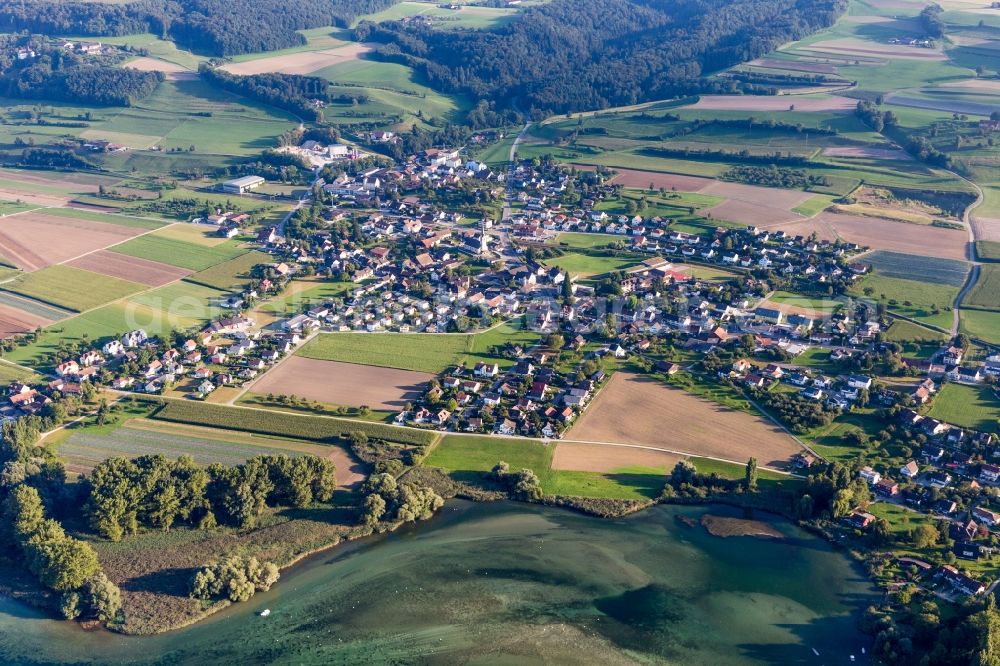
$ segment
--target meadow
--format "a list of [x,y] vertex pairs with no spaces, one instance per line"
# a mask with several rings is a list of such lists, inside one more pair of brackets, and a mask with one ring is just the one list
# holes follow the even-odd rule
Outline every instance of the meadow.
[[888,310],[914,319],[922,323],[940,328],[950,329],[953,318],[951,311],[955,299],[960,291],[959,287],[922,281],[889,277],[874,272],[850,288],[852,294],[884,303]]
[[973,337],[981,339],[994,344],[1000,344],[1000,312],[969,309],[963,309],[961,313],[960,326],[961,331]]
[[951,383],[946,383],[934,398],[927,414],[932,417],[957,426],[995,433],[998,432],[998,419],[1000,419],[1000,400],[992,387],[984,385],[966,385]]
[[980,267],[979,275],[975,284],[963,301],[963,306],[979,308],[990,310],[1000,310],[1000,265],[986,263]]
[[223,290],[227,290],[243,284],[248,280],[249,272],[255,265],[263,263],[270,263],[271,255],[256,251],[252,251],[193,274],[184,279],[187,281]]
[[526,439],[446,435],[433,449],[424,461],[426,465],[445,469],[455,480],[476,483],[500,461],[507,462],[512,471],[530,468],[538,477],[545,495],[554,495],[639,500],[653,499],[659,495],[667,478],[662,471],[650,468],[625,468],[609,473],[552,470],[552,461],[555,445]]
[[504,366],[512,364],[511,360],[491,355],[491,347],[511,343],[529,347],[541,337],[532,331],[518,330],[507,323],[491,330],[476,334],[329,333],[319,335],[300,349],[298,354],[307,358],[338,361],[438,374],[464,361],[467,365],[489,360]]

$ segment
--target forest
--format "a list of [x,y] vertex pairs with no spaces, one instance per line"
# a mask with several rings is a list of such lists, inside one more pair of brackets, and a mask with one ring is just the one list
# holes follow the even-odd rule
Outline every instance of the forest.
[[0,3],[0,32],[27,31],[52,35],[117,36],[149,32],[173,40],[195,52],[218,56],[227,56],[299,46],[305,43],[305,38],[295,30],[333,25],[348,27],[357,16],[381,10],[393,5],[395,0],[259,0],[253,2],[236,2],[232,0],[140,0],[118,4],[77,0],[58,2],[47,0],[13,0]]
[[525,10],[518,19],[495,30],[443,31],[403,22],[361,23],[355,30],[357,40],[381,43],[377,57],[414,66],[438,90],[493,101],[498,106],[539,115],[623,105],[699,92],[725,92],[740,86],[738,80],[705,81],[705,75],[761,55],[784,43],[831,25],[846,8],[846,0],[557,0]]

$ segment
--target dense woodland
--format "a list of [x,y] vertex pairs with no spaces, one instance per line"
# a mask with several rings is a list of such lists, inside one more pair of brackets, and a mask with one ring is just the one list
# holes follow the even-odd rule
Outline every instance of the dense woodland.
[[737,89],[739,81],[705,82],[703,75],[764,54],[776,46],[832,24],[847,6],[845,0],[559,0],[524,11],[520,19],[494,31],[444,31],[398,22],[376,24],[364,22],[355,30],[358,40],[381,42],[380,57],[410,64],[426,75],[432,86],[450,93],[464,93],[536,115],[625,105],[700,91]]
[[[0,38],[0,95],[8,97],[67,101],[106,106],[128,106],[152,93],[163,77],[159,72],[146,72],[118,67],[125,56],[122,52],[112,49],[98,55],[88,55],[65,49],[38,36],[7,35]],[[17,48],[32,48],[38,56],[25,60],[16,60],[13,56]]]
[[142,0],[120,4],[71,0],[67,2],[44,0],[13,0],[0,4],[0,32],[28,31],[53,35],[117,36],[149,32],[172,39],[196,52],[219,56],[225,56],[292,47],[304,44],[306,39],[295,30],[333,25],[348,26],[357,16],[381,10],[394,4],[394,0],[258,0],[252,2],[235,2],[231,0]]

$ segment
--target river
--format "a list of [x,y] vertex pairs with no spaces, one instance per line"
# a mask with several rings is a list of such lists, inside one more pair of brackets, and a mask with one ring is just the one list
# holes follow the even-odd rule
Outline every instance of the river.
[[[274,588],[190,628],[154,637],[123,637],[103,631],[84,632],[74,624],[50,619],[10,598],[0,600],[0,662],[7,664],[156,664],[533,663],[655,663],[720,666],[750,664],[848,664],[852,653],[864,664],[861,650],[869,641],[854,627],[859,614],[876,596],[858,568],[822,540],[778,519],[773,524],[786,538],[712,537],[702,527],[680,524],[677,515],[698,519],[702,513],[737,515],[727,508],[659,506],[619,521],[601,520],[564,510],[507,503],[481,504],[449,502],[434,520],[386,535],[351,543],[313,557],[285,573]],[[268,618],[256,615],[263,608],[272,609]]]

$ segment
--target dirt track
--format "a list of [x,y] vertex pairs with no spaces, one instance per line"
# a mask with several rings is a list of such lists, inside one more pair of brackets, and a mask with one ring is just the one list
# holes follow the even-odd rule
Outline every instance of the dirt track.
[[745,461],[752,456],[756,457],[760,465],[780,469],[787,467],[790,458],[802,448],[794,439],[765,419],[745,412],[732,410],[663,384],[657,380],[619,371],[566,436],[567,440],[636,444],[660,447],[697,456],[705,456],[738,462]]

